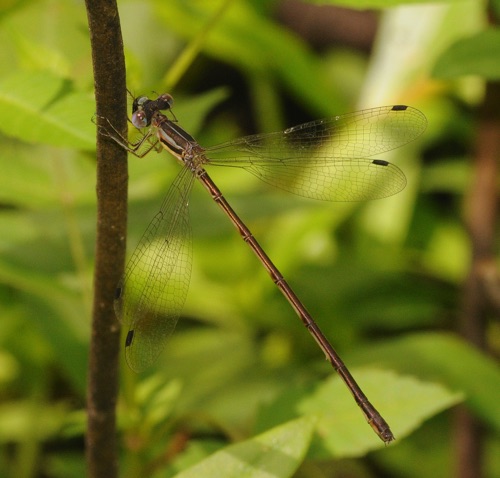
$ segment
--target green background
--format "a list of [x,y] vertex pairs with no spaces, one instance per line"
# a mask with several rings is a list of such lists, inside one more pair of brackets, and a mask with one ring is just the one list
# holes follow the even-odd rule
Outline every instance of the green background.
[[[471,181],[471,159],[477,124],[475,107],[482,102],[485,81],[499,79],[500,32],[486,24],[486,12],[478,1],[432,3],[391,2],[396,8],[378,11],[379,29],[370,54],[338,43],[315,48],[277,21],[277,2],[233,0],[217,18],[218,1],[119,1],[127,63],[128,87],[134,94],[173,93],[176,118],[204,146],[252,133],[279,130],[308,120],[386,104],[410,104],[424,112],[430,122],[426,133],[414,143],[384,156],[403,169],[409,181],[405,191],[391,198],[364,203],[322,203],[274,191],[251,176],[231,168],[212,171],[214,180],[285,276],[391,427],[397,440],[387,447],[372,433],[349,394],[251,252],[203,190],[195,185],[190,203],[194,245],[193,268],[188,299],[176,331],[155,367],[135,376],[123,362],[118,410],[122,476],[387,477],[455,476],[454,406],[462,402],[485,426],[484,476],[499,476],[500,372],[494,361],[460,339],[456,331],[471,248],[464,224],[464,197]],[[79,1],[0,1],[0,440],[0,476],[80,477],[85,475],[84,448],[86,371],[90,322],[95,231],[95,138],[92,66],[85,9]],[[129,250],[134,247],[159,205],[179,166],[165,153],[129,159]],[[192,38],[200,40],[183,76],[171,68]],[[488,328],[487,343],[498,356],[500,345],[498,322]],[[312,2],[377,8],[389,2]]]

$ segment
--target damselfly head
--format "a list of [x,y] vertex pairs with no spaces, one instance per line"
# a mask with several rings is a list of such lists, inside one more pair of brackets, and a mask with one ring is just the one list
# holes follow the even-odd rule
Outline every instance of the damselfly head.
[[137,97],[133,102],[132,109],[132,114],[131,123],[137,128],[141,129],[150,125],[154,114],[163,110],[169,110],[173,105],[173,98],[170,94],[164,93],[155,100],[151,100],[146,96]]

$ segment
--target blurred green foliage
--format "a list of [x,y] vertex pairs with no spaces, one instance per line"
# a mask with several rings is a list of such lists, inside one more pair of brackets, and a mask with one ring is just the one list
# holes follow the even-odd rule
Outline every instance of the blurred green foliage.
[[[427,133],[415,143],[387,156],[406,172],[409,186],[396,197],[364,204],[319,203],[272,191],[252,177],[232,171],[216,171],[213,178],[287,278],[391,426],[397,441],[388,448],[372,433],[349,394],[259,264],[201,188],[194,188],[191,204],[194,244],[193,274],[187,304],[177,330],[155,368],[138,377],[123,366],[119,418],[122,476],[278,476],[322,476],[391,477],[454,476],[452,413],[444,411],[462,400],[487,428],[486,476],[500,475],[498,455],[500,374],[498,365],[460,340],[454,332],[471,248],[462,220],[463,200],[470,176],[469,161],[475,126],[473,107],[481,101],[485,79],[498,78],[499,31],[486,27],[486,14],[476,0],[405,6],[406,2],[392,1],[401,7],[381,12],[377,40],[370,54],[334,44],[318,52],[275,20],[276,1],[233,0],[212,24],[218,1],[120,1],[130,90],[139,93],[168,90],[176,96],[175,113],[181,124],[206,146],[255,131],[274,131],[306,120],[381,104],[408,103],[424,111],[430,123]],[[60,0],[3,2],[0,17],[0,166],[0,476],[80,477],[85,473],[83,444],[87,354],[91,304],[95,217],[95,177],[92,70],[84,4]],[[129,245],[134,247],[179,167],[164,153],[130,160]],[[172,74],[172,66],[189,41],[194,43],[184,76]],[[377,8],[389,2],[327,2]],[[489,341],[499,352],[498,328],[491,326]]]

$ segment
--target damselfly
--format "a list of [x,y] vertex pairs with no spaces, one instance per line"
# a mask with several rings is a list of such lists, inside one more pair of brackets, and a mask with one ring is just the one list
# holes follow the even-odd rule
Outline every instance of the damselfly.
[[301,196],[329,201],[354,201],[388,197],[402,190],[406,184],[406,178],[399,168],[385,160],[369,159],[374,155],[395,149],[410,142],[423,133],[428,122],[420,111],[405,105],[385,106],[306,123],[278,132],[248,136],[204,149],[174,121],[161,112],[170,110],[174,99],[168,94],[163,94],[153,101],[145,96],[134,99],[131,122],[135,127],[146,132],[138,142],[131,143],[116,132],[105,133],[134,155],[142,157],[153,149],[159,151],[164,147],[184,165],[169,189],[160,209],[148,227],[129,261],[123,278],[117,287],[115,305],[117,316],[129,328],[125,344],[127,362],[134,371],[141,371],[154,362],[174,329],[186,299],[191,271],[191,232],[188,215],[189,195],[196,177],[235,226],[243,239],[254,252],[279,289],[294,309],[333,367],[340,375],[375,432],[386,444],[394,439],[389,426],[364,394],[343,362],[299,299],[247,227],[230,206],[205,170],[205,166],[230,166],[245,169],[267,183]]

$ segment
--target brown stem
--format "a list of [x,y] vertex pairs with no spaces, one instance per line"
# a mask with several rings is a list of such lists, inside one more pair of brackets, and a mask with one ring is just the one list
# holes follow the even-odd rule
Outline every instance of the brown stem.
[[[486,328],[487,314],[494,301],[490,286],[491,270],[495,270],[494,249],[494,234],[497,209],[496,180],[498,173],[498,161],[500,157],[500,83],[488,83],[484,103],[480,112],[474,161],[473,182],[467,198],[466,222],[470,236],[472,251],[472,261],[467,279],[464,285],[462,308],[459,326],[461,333],[467,341],[481,350],[486,351]],[[458,412],[456,418],[457,471],[455,475],[460,478],[480,478],[483,474],[481,467],[483,447],[483,436],[480,422],[463,406]]]
[[[107,139],[102,135],[97,134],[97,230],[95,262],[93,311],[89,361],[87,401],[88,421],[86,448],[88,476],[94,478],[113,478],[118,476],[118,467],[115,406],[117,401],[120,327],[114,315],[113,306],[114,291],[123,270],[125,254],[127,192],[127,152],[114,142]],[[98,125],[106,126],[103,121],[109,120],[118,131],[126,132],[126,94],[125,67],[120,24],[116,2],[112,0],[86,0],[93,61],[97,120]]]

